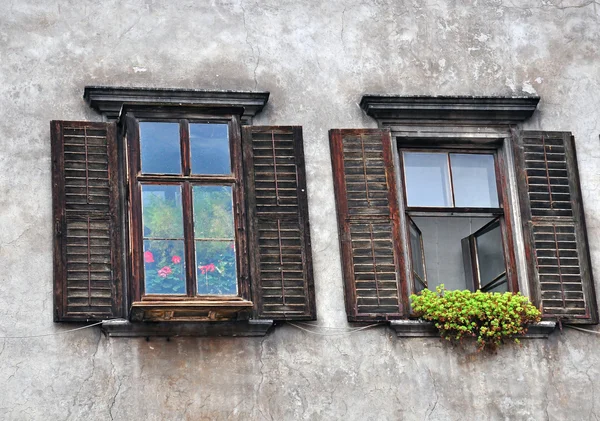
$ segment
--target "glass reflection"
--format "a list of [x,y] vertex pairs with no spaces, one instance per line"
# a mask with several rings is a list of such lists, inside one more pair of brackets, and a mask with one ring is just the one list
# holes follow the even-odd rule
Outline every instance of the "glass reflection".
[[403,152],[407,200],[408,206],[425,207],[447,207],[452,206],[450,183],[447,154],[443,153]]
[[229,139],[227,124],[191,123],[190,128],[191,170],[195,174],[231,174]]
[[231,186],[215,186],[202,185],[193,187],[194,223],[197,275],[197,287],[199,295],[232,295],[237,294],[237,274],[234,230],[233,199]]
[[142,173],[169,174],[181,174],[180,138],[180,134],[179,123],[171,122],[139,122],[141,150],[141,165]]
[[454,192],[455,204],[456,207],[490,207],[495,208],[499,207],[493,154],[450,154]]
[[144,247],[143,253],[144,265],[145,294],[186,294],[185,260],[183,228],[183,217],[180,185],[153,185],[143,184],[142,189],[142,216]]

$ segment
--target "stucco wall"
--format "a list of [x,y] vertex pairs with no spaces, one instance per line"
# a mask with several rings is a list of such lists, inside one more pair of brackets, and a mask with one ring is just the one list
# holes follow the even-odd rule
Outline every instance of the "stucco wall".
[[[101,119],[81,100],[85,84],[222,89],[269,90],[272,97],[256,124],[299,124],[304,130],[319,326],[345,326],[345,313],[327,132],[329,128],[376,127],[375,121],[363,115],[357,104],[363,93],[504,95],[536,93],[542,97],[538,110],[526,127],[547,130],[571,130],[575,133],[594,270],[600,275],[600,64],[600,3],[588,0],[441,0],[301,1],[292,0],[236,1],[65,1],[3,0],[0,15],[0,280],[0,336],[60,332],[70,327],[52,323],[52,254],[49,120]],[[39,338],[0,340],[0,418],[10,420],[225,420],[354,419],[358,420],[439,419],[595,420],[600,416],[599,337],[571,330],[555,334],[548,340],[525,340],[522,348],[509,347],[492,356],[458,351],[435,339],[398,339],[387,328],[375,328],[340,336],[312,336],[290,325],[277,327],[267,338],[181,338],[172,340],[106,339],[96,329]]]

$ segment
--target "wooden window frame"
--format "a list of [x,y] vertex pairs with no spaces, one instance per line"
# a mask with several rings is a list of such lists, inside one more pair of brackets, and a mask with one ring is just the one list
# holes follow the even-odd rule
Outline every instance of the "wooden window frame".
[[[156,309],[162,308],[171,310],[179,306],[184,307],[200,308],[204,311],[215,311],[236,312],[252,308],[248,271],[248,253],[246,233],[246,205],[242,156],[241,117],[242,110],[237,108],[220,110],[172,107],[154,107],[150,109],[126,111],[121,119],[125,121],[122,129],[126,174],[128,239],[129,253],[127,265],[129,270],[128,283],[129,292],[128,297],[129,305],[135,310],[157,312],[159,318],[167,314]],[[176,295],[145,294],[141,192],[142,184],[180,185],[182,190],[182,200],[186,270],[186,295]],[[193,227],[193,207],[192,188],[197,185],[232,185],[233,211],[236,253],[238,295],[196,295],[196,281],[195,249]],[[140,135],[139,122],[179,122],[181,157],[181,174],[143,174],[141,170]],[[211,175],[191,174],[191,152],[189,140],[189,123],[227,123],[230,151],[231,175]],[[134,320],[140,316],[133,314]]]
[[[413,270],[412,253],[410,239],[410,221],[412,217],[453,216],[477,216],[495,218],[499,218],[505,259],[507,282],[509,291],[516,292],[520,291],[516,267],[516,260],[512,227],[513,222],[509,194],[507,166],[500,151],[504,146],[503,138],[476,144],[454,138],[450,141],[444,138],[427,139],[424,143],[422,139],[404,138],[400,136],[395,136],[396,143],[398,183],[400,207],[399,212],[404,214],[400,219],[400,229],[403,240],[399,241],[402,254],[409,257],[406,261],[406,273],[412,276],[400,277],[409,294],[416,291],[413,276]],[[498,193],[499,208],[435,207],[409,207],[407,200],[407,190],[403,156],[403,152],[433,152],[446,153],[449,161],[449,153],[476,154],[492,154],[494,158],[494,167],[496,175],[496,185]],[[454,206],[454,193],[451,179],[452,198]]]

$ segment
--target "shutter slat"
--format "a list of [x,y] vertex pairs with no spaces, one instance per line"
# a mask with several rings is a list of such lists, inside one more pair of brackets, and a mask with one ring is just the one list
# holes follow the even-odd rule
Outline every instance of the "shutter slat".
[[541,306],[544,317],[557,318],[569,323],[594,324],[598,322],[598,318],[585,222],[581,200],[581,196],[574,141],[570,133],[556,132],[523,132],[515,138],[515,151],[518,174],[522,217],[524,223],[527,255],[531,257],[528,262],[528,268],[534,302]]
[[118,173],[116,135],[116,126],[112,123],[98,123],[55,121],[51,122],[52,143],[54,223],[54,320],[79,322],[102,320],[121,316],[121,235],[118,210]]
[[399,276],[400,271],[399,232],[397,195],[392,154],[390,132],[385,130],[364,129],[360,130],[330,130],[330,140],[343,269],[348,321],[392,320],[402,317],[406,306]]
[[243,130],[244,156],[244,166],[247,189],[251,285],[255,309],[255,317],[279,320],[316,320],[316,312],[308,215],[308,207],[301,127],[267,127],[245,126]]

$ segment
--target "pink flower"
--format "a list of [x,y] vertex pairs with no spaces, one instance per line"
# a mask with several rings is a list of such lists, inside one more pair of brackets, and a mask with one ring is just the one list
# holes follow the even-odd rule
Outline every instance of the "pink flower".
[[175,255],[172,258],[172,263],[177,264],[179,264],[181,262],[181,258],[179,256]]
[[163,278],[165,278],[173,272],[169,266],[165,266],[159,270],[158,271],[158,275]]
[[144,254],[144,259],[146,263],[153,263],[154,261],[153,255],[151,251],[145,251]]
[[212,263],[206,265],[200,266],[197,268],[200,270],[201,274],[206,274],[209,272],[214,272],[215,270],[216,269],[214,264]]

